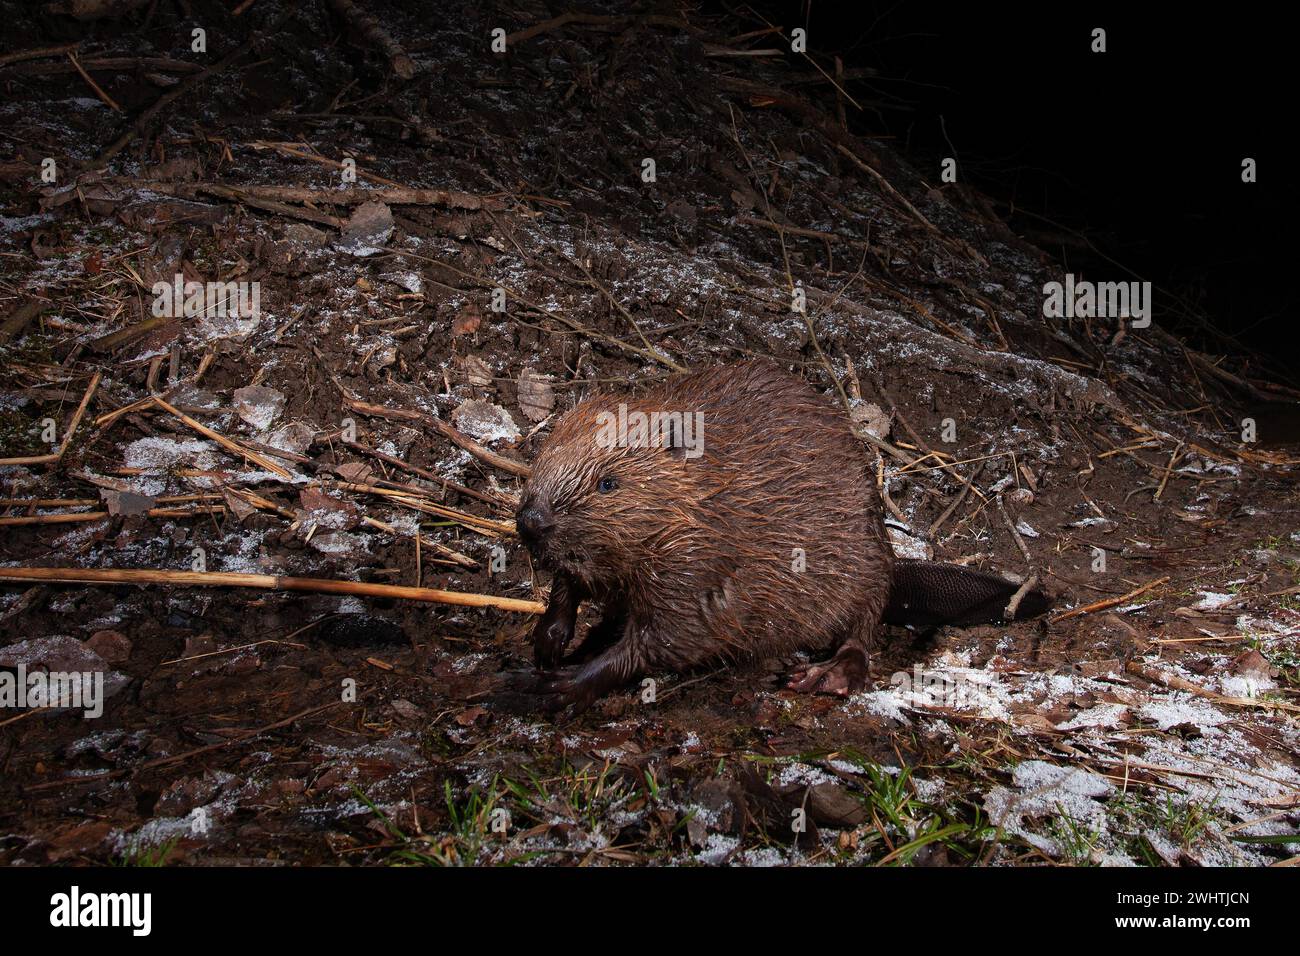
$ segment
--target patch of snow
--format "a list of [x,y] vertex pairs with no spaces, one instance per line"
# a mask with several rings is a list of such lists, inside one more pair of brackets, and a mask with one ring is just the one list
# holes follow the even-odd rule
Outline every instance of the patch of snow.
[[1201,599],[1196,603],[1191,606],[1193,610],[1213,610],[1230,603],[1236,599],[1238,595],[1204,591],[1200,591]]

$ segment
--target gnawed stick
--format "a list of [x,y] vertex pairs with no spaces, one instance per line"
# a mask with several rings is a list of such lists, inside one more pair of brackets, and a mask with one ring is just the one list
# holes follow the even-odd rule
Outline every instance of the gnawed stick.
[[376,18],[349,0],[330,0],[330,4],[365,41],[381,49],[387,58],[391,69],[401,80],[411,80],[418,72],[417,65],[386,29],[380,24]]
[[33,567],[0,568],[0,581],[44,581],[56,583],[110,585],[145,585],[150,584],[201,587],[239,587],[272,590],[352,595],[436,603],[470,607],[491,607],[506,611],[541,615],[547,606],[541,602],[482,594],[343,580],[229,572],[204,572],[134,569],[92,569]]
[[102,372],[96,371],[92,376],[85,393],[69,424],[63,439],[56,454],[56,461],[61,460],[66,452],[77,429],[97,389],[102,377]]
[[1003,618],[1008,621],[1014,621],[1020,605],[1025,595],[1038,584],[1038,574],[1032,574],[1022,583],[1005,608]]
[[[308,206],[297,206],[264,197],[243,188],[236,188],[213,184],[209,184],[202,187],[202,192],[220,198],[240,203],[285,217],[301,219],[318,224],[340,229],[345,225],[345,221],[337,217]],[[172,193],[185,197],[186,193]],[[166,191],[155,186],[160,191]]]
[[1155,500],[1159,500],[1165,489],[1172,473],[1172,469],[1180,457],[1183,447],[1183,443],[1179,442],[1171,455],[1162,477],[1158,488],[1153,496]]
[[[150,72],[192,74],[202,72],[204,68],[201,64],[167,57],[124,56],[120,57],[94,56],[80,59],[81,66],[88,72]],[[8,72],[25,75],[46,75],[78,72],[72,64],[65,62],[26,63],[8,68]],[[0,57],[0,67],[4,66],[3,57]],[[76,49],[79,44],[63,49]]]
[[360,520],[368,526],[376,528],[394,536],[406,538],[414,541],[416,545],[417,565],[418,569],[421,554],[424,549],[430,550],[440,555],[449,562],[471,569],[477,569],[479,565],[474,560],[463,554],[420,535],[418,528],[414,533],[409,534],[388,523],[364,515]]
[[[101,499],[93,498],[46,499],[28,498],[1,498],[0,508],[60,508],[93,507],[101,504]],[[172,504],[197,501],[220,501],[222,496],[213,492],[203,494],[194,494],[167,496],[152,499],[158,504]]]
[[1101,600],[1088,605],[1068,610],[1051,618],[1049,622],[1053,624],[1065,619],[1107,609],[1121,604],[1170,580],[1170,576],[1166,575],[1150,582],[1120,596]]
[[879,172],[866,163],[853,152],[841,144],[836,144],[836,149],[877,181],[886,191],[906,208],[911,215],[942,242],[952,248],[957,248],[979,265],[987,267],[989,261],[965,241],[959,238],[954,239],[935,226]]
[[931,525],[928,531],[928,536],[933,540],[939,529],[963,503],[967,496],[973,488],[974,484],[984,469],[984,465],[980,462],[973,471],[969,479],[965,479],[960,491]]
[[152,316],[128,327],[96,339],[88,343],[88,347],[96,353],[110,353],[127,343],[141,337],[150,332],[175,322],[175,319],[169,316]]
[[479,532],[493,536],[517,534],[514,522],[504,522],[481,517],[434,503],[412,493],[370,485],[346,482],[331,482],[330,486],[342,490],[372,494],[387,498],[393,502],[417,511],[445,518]]
[[121,106],[107,94],[83,67],[77,58],[75,52],[69,51],[67,55],[77,73],[103,103],[115,112],[122,112]]
[[[225,492],[240,499],[256,508],[279,515],[292,521],[296,521],[297,517],[295,513],[251,491],[227,486]],[[433,550],[442,555],[452,562],[474,570],[479,566],[474,560],[439,543],[420,538],[417,530],[414,536],[423,547]],[[361,516],[362,523],[398,537],[411,537],[392,525],[369,516]]]
[[10,64],[33,59],[38,59],[59,56],[78,49],[81,45],[80,40],[78,42],[54,46],[28,49],[0,55],[0,67],[4,67]]

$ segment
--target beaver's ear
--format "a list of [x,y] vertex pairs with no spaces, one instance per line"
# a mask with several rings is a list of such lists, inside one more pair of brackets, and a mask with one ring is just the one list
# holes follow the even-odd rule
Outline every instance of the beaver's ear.
[[672,458],[679,461],[685,458],[686,450],[684,436],[682,432],[682,426],[678,418],[668,417],[663,435],[663,446]]

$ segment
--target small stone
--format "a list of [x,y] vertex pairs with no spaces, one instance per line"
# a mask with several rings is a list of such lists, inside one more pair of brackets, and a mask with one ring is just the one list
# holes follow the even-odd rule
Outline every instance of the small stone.
[[458,337],[474,333],[480,327],[482,320],[482,313],[479,307],[471,301],[459,310],[452,323],[452,336]]
[[323,246],[328,237],[325,232],[304,223],[290,223],[284,227],[283,234],[286,239],[313,248]]
[[109,663],[120,663],[129,659],[132,649],[132,642],[123,633],[113,630],[100,630],[92,635],[85,643],[88,648]]
[[156,501],[152,496],[136,494],[128,491],[119,491],[111,489],[100,489],[100,495],[108,511],[112,515],[126,516],[147,514],[156,505]]

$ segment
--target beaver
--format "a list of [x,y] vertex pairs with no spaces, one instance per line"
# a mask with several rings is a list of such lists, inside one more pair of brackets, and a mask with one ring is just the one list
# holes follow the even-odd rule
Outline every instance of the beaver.
[[[881,502],[867,457],[840,406],[768,360],[748,360],[674,378],[635,398],[592,396],[561,417],[537,454],[516,515],[518,533],[537,563],[554,573],[549,603],[532,632],[536,665],[548,672],[537,685],[552,708],[584,709],[598,697],[646,672],[684,671],[709,662],[833,650],[829,660],[798,669],[788,684],[795,690],[848,695],[865,686],[871,647],[883,622],[927,624],[995,622],[1019,586],[997,576],[953,565],[895,558],[885,530]],[[582,643],[582,662],[556,670],[574,635],[581,602],[597,602],[604,612]],[[1021,598],[1019,617],[1040,613],[1048,601],[1036,590]]]

